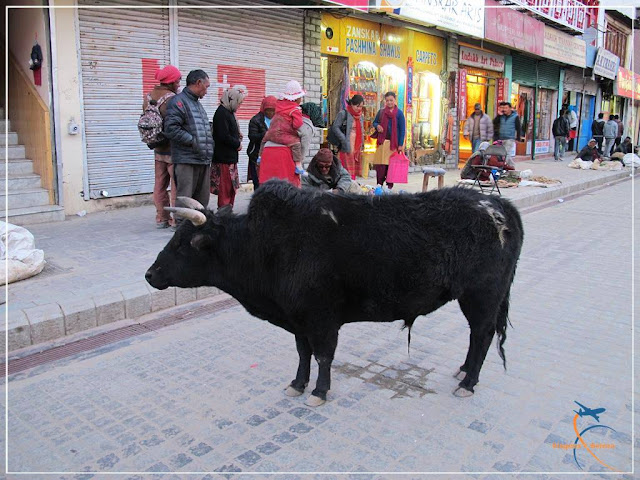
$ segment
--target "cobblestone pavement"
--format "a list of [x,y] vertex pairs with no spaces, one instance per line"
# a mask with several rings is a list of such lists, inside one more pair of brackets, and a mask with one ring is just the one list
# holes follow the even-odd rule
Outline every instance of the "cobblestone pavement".
[[[428,478],[452,478],[455,472],[470,472],[470,478],[505,478],[504,472],[550,472],[535,478],[560,478],[559,472],[580,473],[572,452],[553,445],[574,443],[574,400],[592,408],[605,407],[599,421],[610,429],[596,428],[583,434],[586,441],[615,447],[593,449],[601,461],[623,472],[631,471],[632,449],[640,445],[632,436],[632,301],[632,270],[632,185],[640,186],[637,178],[524,216],[525,242],[512,294],[511,322],[506,347],[508,369],[505,373],[495,348],[490,349],[475,396],[463,400],[451,395],[457,381],[452,376],[467,352],[468,327],[455,302],[414,323],[410,353],[400,324],[346,324],[341,332],[327,405],[314,409],[304,406],[304,397],[286,398],[282,390],[295,374],[297,356],[292,335],[251,317],[240,307],[198,318],[11,376],[8,386],[8,469],[12,472],[58,472],[55,478],[105,478],[98,474],[77,472],[124,472],[120,478],[145,478],[141,472],[169,472],[152,478],[195,478],[221,478],[213,472],[298,472],[271,478],[300,478],[303,472],[372,472],[348,478],[390,478],[390,472],[417,472],[400,478],[421,478],[420,472],[448,472]],[[608,470],[582,449],[575,454],[584,471],[606,479]],[[580,430],[596,422],[588,416],[577,419]],[[630,473],[617,478],[636,478]],[[320,478],[339,478],[335,473]]]

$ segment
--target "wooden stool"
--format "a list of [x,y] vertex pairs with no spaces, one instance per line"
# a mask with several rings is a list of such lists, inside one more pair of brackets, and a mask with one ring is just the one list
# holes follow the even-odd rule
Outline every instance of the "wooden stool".
[[444,177],[446,170],[441,168],[433,167],[423,167],[422,171],[424,175],[422,190],[422,192],[426,192],[427,190],[429,179],[431,177],[438,177],[438,184],[437,188],[440,189],[444,186]]

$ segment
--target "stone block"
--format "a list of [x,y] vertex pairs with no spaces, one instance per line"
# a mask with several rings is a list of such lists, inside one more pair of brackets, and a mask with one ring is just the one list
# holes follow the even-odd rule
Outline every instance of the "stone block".
[[196,290],[196,297],[197,299],[201,299],[217,295],[221,293],[222,292],[218,289],[214,287],[197,287]]
[[[31,339],[31,331],[28,319],[24,312],[21,310],[9,311],[8,318],[8,349],[11,351],[26,347],[32,344]],[[0,341],[3,356],[5,352],[5,341]],[[4,318],[4,313],[6,308],[3,304],[2,314],[2,318]]]
[[157,290],[149,285],[146,285],[151,297],[151,311],[153,312],[165,309],[170,308],[176,305],[176,291],[175,287],[170,287],[164,290]]
[[33,344],[36,344],[60,338],[65,336],[64,319],[63,313],[58,304],[49,303],[44,305],[28,308],[24,310],[26,316],[30,325],[31,340]]
[[141,282],[125,286],[120,289],[124,299],[125,309],[125,318],[130,319],[134,319],[151,312],[151,295],[144,282]]
[[197,299],[196,292],[196,288],[176,288],[176,305],[179,305],[194,301]]
[[93,298],[96,307],[97,325],[99,326],[125,319],[125,305],[123,295],[118,290],[111,290],[95,296]]
[[84,297],[76,298],[71,297],[58,302],[64,316],[65,334],[69,335],[96,327],[97,323],[96,307],[93,299]]

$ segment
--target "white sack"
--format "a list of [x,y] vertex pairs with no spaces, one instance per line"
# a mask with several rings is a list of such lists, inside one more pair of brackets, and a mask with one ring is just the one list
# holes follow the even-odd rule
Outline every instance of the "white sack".
[[26,229],[18,226],[0,221],[0,285],[25,279],[38,274],[43,270],[45,263],[43,250],[35,249],[35,243],[33,235]]

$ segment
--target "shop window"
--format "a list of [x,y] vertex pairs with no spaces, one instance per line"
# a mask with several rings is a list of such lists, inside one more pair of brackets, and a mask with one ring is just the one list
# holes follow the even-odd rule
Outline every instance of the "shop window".
[[[441,83],[440,79],[436,74],[428,72],[421,72],[414,75],[413,87],[414,91],[413,102],[412,135],[412,144],[413,148],[428,150],[432,149],[436,150],[439,143]],[[433,152],[425,152],[426,155]]]
[[375,151],[377,141],[369,136],[373,131],[373,123],[376,114],[379,108],[378,81],[378,67],[371,62],[363,61],[352,66],[349,72],[350,78],[350,91],[347,96],[351,97],[356,94],[362,95],[364,99],[363,115],[365,134],[365,152],[371,152]]

